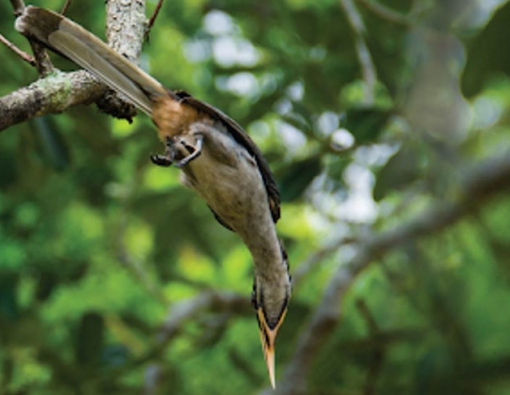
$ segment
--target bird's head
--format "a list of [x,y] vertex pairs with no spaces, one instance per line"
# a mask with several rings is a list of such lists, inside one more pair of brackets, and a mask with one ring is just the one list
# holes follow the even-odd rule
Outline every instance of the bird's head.
[[269,374],[272,387],[275,388],[275,340],[279,329],[284,320],[291,293],[291,279],[288,269],[287,256],[282,246],[282,268],[285,270],[276,270],[271,273],[255,273],[252,298],[252,303],[256,311],[256,315],[258,323],[263,351]]

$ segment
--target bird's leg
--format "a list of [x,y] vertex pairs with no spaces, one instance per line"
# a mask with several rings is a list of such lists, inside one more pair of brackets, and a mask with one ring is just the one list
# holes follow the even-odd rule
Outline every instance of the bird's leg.
[[172,162],[169,158],[164,155],[152,155],[151,154],[150,159],[152,162],[154,164],[158,166],[167,167],[171,166]]
[[183,139],[179,142],[189,153],[189,155],[184,157],[184,158],[174,164],[179,168],[181,168],[189,163],[193,160],[197,158],[202,153],[203,143],[204,138],[202,134],[195,134],[196,140],[196,145],[194,146],[189,143]]
[[166,142],[165,155],[154,155],[150,156],[151,161],[158,166],[168,167],[174,163],[176,167],[181,168],[200,156],[203,146],[203,135],[200,133],[194,133],[195,141],[195,145],[191,144],[183,137],[175,137],[173,138],[167,137]]
[[173,143],[172,143],[170,138],[167,137],[166,142],[165,154],[163,155],[151,155],[150,158],[153,164],[160,166],[167,167],[171,166],[175,158],[175,151],[173,148]]

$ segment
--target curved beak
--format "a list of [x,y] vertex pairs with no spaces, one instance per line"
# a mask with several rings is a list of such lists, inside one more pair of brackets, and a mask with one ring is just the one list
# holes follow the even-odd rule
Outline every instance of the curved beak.
[[257,319],[258,321],[262,347],[267,367],[272,388],[275,389],[275,344],[276,336],[281,325],[285,317],[286,309],[282,314],[278,322],[274,328],[270,328],[266,320],[264,313],[261,308],[257,308]]

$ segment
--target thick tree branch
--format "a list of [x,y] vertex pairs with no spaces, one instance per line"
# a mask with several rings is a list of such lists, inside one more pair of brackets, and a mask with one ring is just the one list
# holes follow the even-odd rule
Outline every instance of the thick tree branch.
[[[108,44],[116,51],[121,54],[134,63],[137,63],[141,53],[144,36],[146,19],[145,16],[145,0],[130,1],[116,0],[108,0],[106,3],[106,35]],[[107,113],[119,118],[130,120],[136,115],[136,110],[134,106],[128,103],[119,95],[110,89],[101,99],[98,103],[98,107]]]
[[293,357],[277,387],[277,393],[281,395],[299,395],[307,392],[306,385],[313,362],[333,332],[341,316],[341,301],[358,274],[373,262],[379,260],[392,251],[412,241],[439,232],[468,215],[476,213],[496,194],[510,189],[510,156],[508,152],[500,157],[490,159],[471,168],[459,186],[456,199],[449,201],[438,201],[433,203],[430,208],[422,212],[422,214],[395,228],[369,238],[358,245],[356,254],[351,261],[340,266],[328,284],[320,304],[300,337]]
[[89,104],[99,99],[107,88],[85,71],[77,71],[79,72],[68,73],[56,72],[29,85],[0,98],[0,132],[11,126],[45,114],[62,112],[69,108],[78,104]]
[[106,35],[108,44],[116,51],[124,56],[132,62],[137,62],[141,53],[145,29],[146,20],[145,13],[145,1],[140,0],[136,1],[112,0],[106,1]]
[[[107,89],[92,77],[83,72],[66,74],[58,72],[54,73],[45,51],[39,51],[37,43],[31,43],[39,72],[46,77],[26,87],[20,89],[0,99],[0,131],[10,126],[44,114],[61,112],[74,105],[97,102],[101,109],[111,115],[130,120],[136,113],[134,108],[110,93],[106,95]],[[145,28],[145,1],[139,0],[131,2],[116,0],[108,0],[107,5],[107,35],[114,48],[132,61],[136,61],[139,57],[144,36]],[[15,15],[19,15],[24,10],[24,3],[20,0],[11,0]]]

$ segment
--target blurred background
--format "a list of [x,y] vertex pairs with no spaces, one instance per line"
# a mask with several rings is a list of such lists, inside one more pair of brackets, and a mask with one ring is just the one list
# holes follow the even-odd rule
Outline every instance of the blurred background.
[[[170,88],[186,90],[226,112],[243,125],[265,154],[280,186],[283,203],[278,231],[287,248],[295,289],[287,317],[277,340],[277,392],[281,394],[510,394],[510,52],[506,47],[510,32],[510,4],[503,0],[166,0],[145,47],[140,65]],[[252,266],[250,255],[237,237],[217,224],[203,201],[178,183],[178,169],[152,166],[148,155],[162,151],[151,121],[141,114],[130,124],[104,115],[94,106],[80,106],[59,115],[45,116],[7,129],[0,134],[0,395],[84,394],[260,394],[269,384],[251,304]],[[36,72],[1,45],[0,96],[35,81]],[[66,15],[104,38],[104,1],[73,0]],[[0,7],[0,33],[28,52],[27,42],[14,31],[11,5],[5,0]],[[36,5],[60,11],[63,0],[32,1]],[[66,71],[75,67],[54,55],[55,64]],[[150,16],[157,2],[148,0],[146,15]]]

